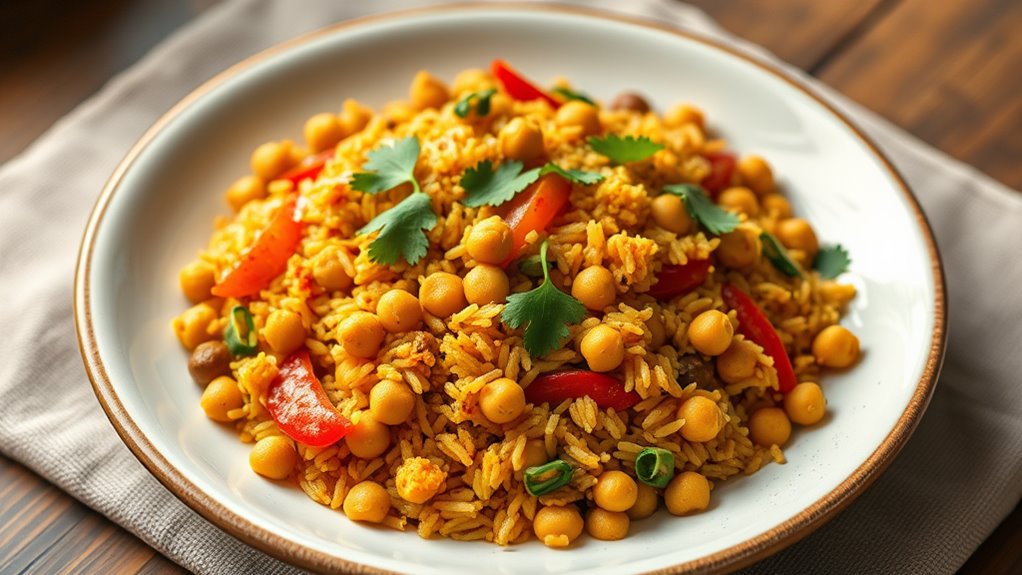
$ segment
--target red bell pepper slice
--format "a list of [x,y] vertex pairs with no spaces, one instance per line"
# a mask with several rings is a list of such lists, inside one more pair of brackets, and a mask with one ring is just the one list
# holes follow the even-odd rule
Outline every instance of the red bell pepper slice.
[[288,258],[295,253],[301,239],[302,225],[296,216],[297,195],[291,195],[280,207],[266,228],[256,239],[252,246],[239,263],[222,281],[212,288],[212,294],[221,297],[240,297],[253,294],[266,287],[275,278],[286,270]]
[[331,148],[306,157],[297,165],[288,170],[276,179],[281,179],[291,181],[296,188],[302,180],[309,179],[314,179],[318,176],[325,166],[326,162],[334,157],[335,152],[335,148]]
[[795,387],[797,382],[790,359],[777,331],[751,297],[732,285],[726,283],[722,289],[722,297],[727,306],[736,311],[739,322],[739,331],[748,339],[761,346],[766,354],[773,358],[778,377],[779,389],[780,393],[786,393]]
[[732,176],[736,166],[736,160],[735,155],[727,152],[716,152],[714,153],[709,153],[704,156],[710,163],[711,171],[709,175],[703,179],[701,183],[702,187],[708,191],[711,197],[715,199],[717,195],[731,184]]
[[601,409],[612,408],[619,412],[630,408],[642,399],[637,393],[625,391],[623,384],[613,376],[586,370],[568,370],[540,375],[526,388],[526,401],[536,405],[546,402],[553,406],[567,399],[576,399],[588,395]]
[[313,371],[308,350],[302,349],[289,356],[281,365],[277,375],[270,384],[267,393],[266,407],[281,431],[293,440],[314,447],[321,447],[333,444],[349,433],[354,425],[334,407]]
[[658,300],[665,301],[692,291],[704,283],[709,274],[711,262],[707,260],[689,260],[685,265],[665,265],[656,275],[658,280],[647,293]]
[[512,231],[512,251],[505,265],[516,259],[525,243],[526,236],[533,230],[544,231],[550,223],[568,203],[572,189],[571,182],[556,174],[547,174],[540,178],[506,205],[503,217]]
[[507,94],[513,99],[519,101],[530,101],[540,99],[546,101],[554,109],[559,108],[560,103],[515,71],[508,63],[501,59],[495,59],[491,65],[491,71],[501,84]]

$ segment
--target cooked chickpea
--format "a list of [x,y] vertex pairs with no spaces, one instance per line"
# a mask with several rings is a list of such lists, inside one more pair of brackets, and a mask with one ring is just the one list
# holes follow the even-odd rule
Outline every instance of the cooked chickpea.
[[705,510],[709,506],[710,496],[710,485],[708,480],[701,474],[691,471],[687,471],[675,476],[668,485],[664,493],[664,501],[670,513],[678,516]]
[[806,220],[799,218],[790,218],[778,222],[774,232],[778,240],[787,248],[801,250],[806,253],[810,260],[814,257],[818,250],[818,241],[814,232],[811,226]]
[[570,293],[587,308],[594,311],[600,311],[613,304],[616,299],[617,294],[614,277],[608,269],[599,265],[594,265],[580,271],[575,278]]
[[679,127],[686,124],[693,124],[702,129],[704,128],[704,116],[701,110],[688,104],[680,104],[669,109],[663,120],[665,126],[672,128]]
[[261,199],[267,197],[267,188],[263,180],[256,176],[252,175],[248,175],[235,180],[228,188],[225,194],[225,198],[229,206],[235,211],[239,211],[249,202],[257,199]]
[[390,445],[391,435],[388,426],[376,420],[370,412],[362,412],[361,417],[345,438],[347,445],[354,456],[366,459],[372,459],[385,453]]
[[587,332],[581,341],[580,350],[592,371],[605,372],[615,369],[622,363],[624,356],[624,344],[622,335],[617,329],[604,325],[598,325]]
[[294,311],[279,309],[272,312],[268,317],[262,333],[270,347],[276,354],[286,355],[296,350],[304,344],[306,336],[306,331],[301,316]]
[[778,407],[765,407],[759,409],[751,414],[748,421],[749,435],[753,442],[764,447],[775,445],[781,446],[787,442],[791,433],[791,424],[784,410]]
[[813,340],[812,350],[818,364],[828,367],[841,368],[850,367],[857,359],[860,352],[860,344],[858,339],[850,330],[839,325],[832,325],[821,331]]
[[389,425],[397,425],[407,421],[415,407],[415,395],[406,383],[388,380],[384,380],[375,384],[371,389],[369,399],[371,413],[378,422]]
[[663,321],[661,313],[654,310],[654,312],[651,316],[645,323],[650,332],[651,337],[650,348],[656,350],[663,346],[667,339],[666,328]]
[[352,285],[353,279],[348,273],[337,255],[337,251],[328,249],[316,257],[313,266],[313,277],[320,286],[327,290],[334,291],[347,289]]
[[350,315],[341,322],[338,328],[340,342],[348,354],[354,357],[365,359],[371,359],[375,358],[385,337],[385,330],[377,316],[368,312],[358,311]]
[[678,416],[686,421],[681,430],[681,434],[688,442],[708,442],[717,436],[724,424],[722,411],[714,401],[704,396],[692,396],[682,403],[678,411]]
[[656,512],[659,502],[659,498],[656,489],[640,482],[637,486],[638,489],[636,502],[627,512],[629,518],[634,521],[644,519],[650,517]]
[[793,211],[790,203],[785,197],[780,194],[774,193],[763,195],[761,201],[762,207],[765,212],[780,220],[786,219],[792,217]]
[[484,416],[492,422],[498,424],[503,424],[513,421],[521,415],[525,407],[526,403],[524,391],[520,385],[508,378],[501,378],[485,385],[480,393],[478,399],[480,408]]
[[227,376],[220,376],[211,381],[202,393],[200,400],[200,405],[209,418],[221,422],[227,422],[232,421],[227,412],[243,407],[243,398],[239,386],[235,380]]
[[253,173],[264,181],[271,181],[292,166],[294,162],[292,151],[293,147],[290,142],[268,142],[256,148],[251,157],[251,166]]
[[197,303],[209,299],[211,295],[211,290],[216,283],[215,270],[211,263],[201,260],[196,260],[183,267],[179,274],[179,282],[181,290],[190,301]]
[[597,109],[593,106],[580,100],[571,100],[560,107],[557,111],[555,117],[555,121],[559,126],[566,127],[581,127],[583,135],[592,135],[601,133],[601,126]]
[[298,461],[298,455],[290,440],[282,436],[270,436],[259,440],[252,449],[249,457],[250,467],[258,474],[271,479],[280,480],[288,477]]
[[395,477],[395,485],[400,497],[412,503],[419,504],[424,503],[436,495],[444,485],[447,477],[447,473],[430,460],[423,457],[413,457],[405,460],[399,467]]
[[674,194],[664,193],[653,199],[650,205],[651,213],[655,223],[662,228],[679,235],[685,235],[691,233],[694,229],[694,223],[682,199]]
[[638,496],[637,482],[624,472],[616,470],[604,471],[598,478],[597,482],[592,489],[593,501],[600,507],[608,511],[621,512],[626,511],[634,505]]
[[467,304],[464,292],[462,279],[458,276],[447,272],[435,272],[424,279],[419,289],[419,299],[423,308],[431,314],[441,318],[449,316],[463,309]]
[[723,190],[718,197],[717,202],[723,209],[730,211],[743,213],[750,217],[754,217],[758,215],[759,211],[759,202],[755,193],[747,187],[735,186]]
[[740,226],[734,230],[720,236],[720,243],[715,253],[722,264],[730,268],[740,268],[754,264],[758,259],[762,250],[762,243],[756,230],[748,226]]
[[466,249],[472,258],[481,263],[499,265],[503,263],[510,255],[513,245],[512,233],[508,224],[498,216],[493,216],[480,222],[473,227],[466,241]]
[[747,186],[760,195],[771,193],[775,191],[775,184],[771,168],[762,157],[755,155],[749,155],[740,159],[738,163],[737,168],[742,180]]
[[518,117],[510,121],[500,130],[499,139],[502,152],[506,158],[517,160],[528,163],[538,159],[545,154],[543,132],[539,125],[524,118]]
[[535,467],[547,463],[549,460],[544,440],[539,438],[527,440],[524,452],[524,468]]
[[753,376],[758,362],[758,354],[752,343],[746,340],[735,340],[716,360],[716,369],[718,374],[723,381],[730,384],[737,383]]
[[406,291],[398,289],[392,289],[384,294],[377,303],[377,315],[380,323],[387,332],[394,333],[403,333],[417,329],[422,322],[422,311],[418,298]]
[[646,100],[640,95],[634,92],[623,92],[616,96],[609,107],[613,110],[628,110],[641,114],[645,114],[650,111],[650,106]]
[[589,535],[597,539],[607,541],[615,541],[625,538],[628,534],[630,523],[629,515],[624,512],[612,512],[597,507],[588,510],[585,520],[586,531]]
[[330,148],[339,142],[344,136],[344,127],[336,115],[329,113],[320,113],[309,118],[304,125],[303,134],[310,152],[316,153]]
[[351,488],[345,497],[342,507],[345,514],[349,519],[357,521],[364,521],[372,523],[380,523],[387,517],[391,504],[389,494],[383,486],[373,481],[362,481]]
[[813,382],[803,382],[798,384],[785,395],[784,402],[785,412],[790,420],[801,425],[812,425],[820,421],[826,413],[826,400],[820,386]]
[[533,522],[534,532],[539,540],[549,547],[566,547],[581,535],[584,525],[583,518],[575,506],[545,506],[536,513]]
[[353,99],[348,98],[343,102],[341,111],[339,115],[339,120],[346,135],[352,135],[364,129],[373,116],[373,111]]
[[727,315],[717,310],[708,310],[699,314],[690,324],[687,331],[688,339],[696,350],[706,355],[713,356],[720,355],[730,346],[734,331],[731,323]]
[[215,324],[217,317],[217,312],[209,305],[201,303],[186,310],[173,321],[173,327],[180,342],[189,351],[194,350],[200,343],[216,338]]
[[450,98],[447,87],[439,80],[424,70],[417,73],[412,82],[409,95],[412,106],[420,111],[429,108],[441,108]]
[[455,77],[452,83],[451,92],[456,96],[462,96],[473,92],[477,92],[494,87],[494,81],[492,75],[487,71],[480,69],[465,69],[458,73]]
[[217,377],[230,374],[231,353],[225,344],[220,341],[212,340],[200,344],[194,349],[188,361],[188,370],[193,379],[201,385],[205,385]]
[[472,268],[465,276],[463,283],[465,296],[469,304],[484,305],[494,303],[504,303],[510,291],[509,279],[504,271],[496,266],[483,264]]

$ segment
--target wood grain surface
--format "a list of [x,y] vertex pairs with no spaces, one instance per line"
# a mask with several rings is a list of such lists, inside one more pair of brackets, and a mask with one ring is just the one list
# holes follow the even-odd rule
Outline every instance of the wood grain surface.
[[[762,45],[930,143],[1016,189],[1022,189],[1022,40],[1022,2],[1015,0],[785,0],[693,0],[733,33]],[[202,12],[217,0],[37,0],[30,2],[0,2],[0,102],[0,163],[14,156],[53,123],[177,28]],[[70,497],[19,464],[0,456],[0,573],[179,573],[183,570],[138,539]],[[991,575],[1022,573],[1022,509],[1017,508],[964,566],[961,573]]]

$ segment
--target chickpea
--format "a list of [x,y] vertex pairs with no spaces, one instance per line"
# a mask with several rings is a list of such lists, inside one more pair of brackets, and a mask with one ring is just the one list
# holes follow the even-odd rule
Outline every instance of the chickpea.
[[621,92],[612,102],[610,108],[613,110],[626,110],[636,112],[640,114],[645,114],[650,111],[650,106],[646,100],[640,95],[634,92]]
[[664,193],[653,199],[650,205],[651,213],[655,223],[661,228],[679,235],[686,235],[694,231],[694,223],[682,199],[674,194]]
[[650,517],[656,512],[659,502],[659,498],[656,489],[643,483],[639,483],[636,502],[627,512],[630,519],[634,521],[644,519]]
[[581,535],[584,525],[581,515],[575,506],[545,506],[537,512],[533,521],[533,528],[537,538],[549,547],[566,547]]
[[720,243],[715,253],[722,265],[732,268],[740,268],[754,264],[758,259],[762,250],[762,244],[756,230],[748,226],[740,226],[733,231],[720,236]]
[[752,343],[746,340],[735,340],[716,360],[717,373],[723,381],[730,384],[737,383],[753,376],[758,362],[758,354]]
[[704,127],[704,116],[701,110],[688,104],[681,104],[673,107],[665,115],[663,119],[664,125],[670,128],[676,128],[686,124],[695,124],[701,131]]
[[443,318],[462,310],[467,304],[464,292],[462,279],[456,275],[445,272],[435,272],[424,279],[419,289],[419,299],[424,309],[434,316]]
[[235,380],[227,376],[220,376],[211,381],[202,393],[200,400],[200,405],[209,418],[219,422],[231,422],[228,412],[243,407],[243,398],[239,386]]
[[376,420],[370,412],[362,412],[361,417],[345,438],[347,444],[352,455],[365,459],[372,459],[385,453],[390,445],[391,438],[390,429],[384,424]]
[[337,251],[333,249],[327,249],[322,252],[316,257],[313,267],[313,276],[317,283],[326,290],[333,291],[344,290],[350,287],[353,283],[353,279],[344,268],[337,254]]
[[662,314],[654,310],[652,316],[645,323],[651,334],[650,349],[657,350],[663,346],[667,339],[666,328],[662,318]]
[[687,471],[675,476],[668,485],[664,493],[664,500],[669,512],[674,515],[678,516],[705,510],[709,506],[710,494],[710,485],[708,480],[701,474],[691,471]]
[[298,455],[290,440],[282,436],[270,436],[259,440],[252,449],[249,457],[250,467],[258,474],[271,479],[280,480],[288,477],[298,461]]
[[503,270],[496,266],[483,264],[471,269],[465,276],[463,283],[465,296],[469,303],[481,306],[492,303],[504,303],[510,291],[509,279]]
[[345,498],[342,507],[345,514],[349,519],[357,521],[364,521],[372,523],[380,523],[387,517],[391,504],[389,495],[383,486],[373,481],[362,481],[351,488]]
[[601,130],[601,126],[597,109],[593,106],[580,100],[571,100],[560,107],[557,111],[555,117],[555,121],[559,126],[566,127],[581,127],[583,135],[590,135],[599,134]]
[[395,479],[395,483],[399,496],[412,503],[421,504],[432,498],[445,484],[447,474],[437,465],[430,460],[422,457],[414,457],[405,460],[398,468]]
[[679,418],[685,419],[685,423],[681,430],[681,434],[688,442],[708,442],[717,436],[724,424],[722,412],[715,402],[705,396],[693,396],[682,403],[678,411]]
[[785,412],[790,420],[801,425],[809,426],[819,422],[824,416],[826,412],[826,400],[820,386],[813,382],[802,382],[797,385],[785,395],[784,402]]
[[779,220],[786,219],[792,217],[793,211],[790,203],[785,197],[780,194],[774,193],[763,195],[761,201],[762,207],[765,212],[772,215]]
[[228,188],[225,194],[225,198],[229,206],[235,211],[239,211],[249,202],[253,200],[265,198],[267,195],[267,188],[263,180],[256,176],[252,175],[248,175],[234,181]]
[[775,184],[771,168],[762,157],[755,155],[749,155],[742,158],[738,163],[737,168],[742,180],[747,186],[760,195],[771,193],[775,191]]
[[295,163],[292,152],[293,145],[288,141],[281,142],[268,142],[256,148],[251,157],[251,166],[253,173],[264,181],[270,181],[280,175]]
[[597,507],[588,510],[585,520],[586,531],[589,535],[599,540],[614,541],[625,538],[628,534],[630,523],[629,515],[624,512],[612,512]]
[[544,440],[539,438],[527,440],[524,452],[524,468],[534,467],[542,465],[549,461],[549,457],[546,448]]
[[193,379],[201,385],[206,385],[218,376],[230,374],[231,353],[225,344],[219,341],[214,340],[200,343],[193,351],[188,361],[188,370]]
[[733,335],[733,327],[727,315],[717,310],[709,310],[701,313],[692,321],[688,328],[687,334],[690,342],[697,351],[705,355],[714,356],[722,354],[730,345]]
[[296,350],[304,344],[306,336],[306,329],[299,314],[291,310],[277,309],[270,314],[263,329],[263,335],[272,350],[276,353],[282,355],[287,355]]
[[791,424],[783,409],[776,407],[765,407],[759,409],[751,414],[748,421],[749,435],[753,442],[764,447],[775,445],[781,446],[787,442],[791,433]]
[[818,364],[828,367],[841,368],[850,367],[857,359],[860,352],[860,344],[858,339],[852,332],[840,325],[832,325],[821,331],[813,340],[812,350]]
[[384,380],[375,384],[372,388],[369,396],[370,410],[374,418],[381,423],[389,425],[397,425],[406,421],[415,408],[415,394],[406,383],[388,380]]
[[429,108],[441,108],[450,98],[447,87],[439,80],[424,70],[417,73],[412,82],[410,89],[410,101],[413,107],[420,111]]
[[510,255],[513,245],[512,233],[508,224],[498,216],[493,216],[480,222],[473,227],[466,241],[466,249],[471,257],[480,263],[499,265],[505,262]]
[[637,500],[638,492],[636,481],[624,472],[616,470],[604,471],[598,478],[597,482],[592,489],[593,501],[600,507],[608,511],[621,512],[626,511],[634,505]]
[[494,83],[493,78],[489,72],[481,69],[467,69],[458,73],[453,80],[451,90],[454,95],[459,97],[473,92],[477,92],[494,87]]
[[756,194],[748,188],[739,186],[735,186],[726,189],[721,192],[716,202],[725,210],[747,214],[750,218],[759,215],[759,203]]
[[315,153],[328,149],[337,144],[344,136],[344,127],[336,115],[329,113],[320,113],[309,118],[304,125],[303,134],[310,152]]
[[201,260],[196,260],[183,267],[179,274],[179,281],[180,287],[185,296],[194,304],[211,298],[211,290],[216,283],[215,270],[211,263]]
[[526,404],[524,391],[520,385],[508,378],[501,378],[485,385],[479,395],[478,402],[484,416],[492,422],[498,424],[508,423],[518,418],[522,413]]
[[215,338],[216,334],[215,328],[218,313],[210,306],[204,303],[200,303],[186,310],[173,321],[173,327],[178,338],[184,347],[190,351],[195,349],[199,344]]
[[343,102],[339,120],[346,135],[352,135],[364,129],[373,116],[372,110],[364,106],[355,100],[349,98]]
[[403,333],[417,329],[422,322],[422,310],[418,299],[409,292],[398,289],[393,289],[382,295],[377,305],[377,314],[380,323],[387,332],[394,333]]
[[594,311],[600,311],[613,304],[617,296],[616,283],[612,274],[607,268],[599,265],[594,265],[581,270],[574,279],[570,293],[587,308]]
[[817,238],[811,226],[806,220],[799,218],[792,218],[779,221],[775,229],[775,234],[778,240],[787,248],[801,250],[806,253],[810,260],[814,257],[819,247]]
[[502,152],[506,158],[517,160],[528,163],[538,159],[545,154],[543,132],[539,125],[524,118],[519,117],[513,119],[500,130],[499,138]]
[[617,330],[605,325],[598,325],[586,333],[581,342],[580,350],[591,370],[598,372],[606,372],[615,369],[622,363],[624,356],[624,343],[621,333]]
[[385,330],[377,316],[368,312],[358,311],[353,313],[343,320],[338,327],[339,339],[345,350],[351,356],[363,359],[371,359],[375,358],[383,342],[385,335]]

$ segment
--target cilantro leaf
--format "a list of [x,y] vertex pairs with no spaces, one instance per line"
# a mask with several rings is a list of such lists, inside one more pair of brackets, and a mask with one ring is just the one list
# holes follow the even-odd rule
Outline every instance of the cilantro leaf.
[[567,326],[578,323],[585,315],[585,307],[575,298],[561,291],[551,282],[548,267],[547,254],[548,244],[544,240],[540,252],[540,262],[544,277],[543,283],[538,287],[528,292],[508,295],[506,306],[501,315],[501,320],[512,329],[524,328],[523,342],[527,351],[534,357],[541,357],[560,347],[561,343],[570,334]]
[[559,86],[552,89],[552,93],[556,94],[562,97],[567,101],[574,100],[579,100],[595,107],[596,103],[584,93],[578,92],[563,86]]
[[370,244],[369,255],[373,261],[390,265],[395,263],[400,258],[413,265],[427,253],[429,241],[424,232],[430,230],[437,224],[437,218],[433,210],[430,196],[421,192],[415,192],[390,209],[379,214],[357,233],[364,234],[382,230],[377,238]]
[[715,236],[733,231],[739,223],[739,219],[735,214],[725,211],[715,204],[706,194],[701,187],[691,184],[676,184],[663,187],[663,192],[673,194],[681,198],[685,203],[688,212],[695,219],[709,232]]
[[462,118],[467,118],[471,112],[472,105],[472,101],[475,100],[475,107],[478,116],[485,116],[489,114],[491,97],[497,92],[493,88],[467,94],[457,102],[454,108],[455,114]]
[[802,275],[798,268],[788,255],[786,250],[780,243],[777,238],[768,232],[764,231],[759,235],[763,246],[763,254],[769,259],[773,266],[784,274],[790,277],[796,277]]
[[610,134],[605,137],[589,137],[588,142],[594,151],[609,158],[616,163],[621,164],[643,160],[649,158],[656,152],[664,148],[664,145],[652,142],[649,138],[642,136],[638,137],[630,136],[620,137],[615,134]]
[[840,245],[836,246],[820,249],[814,261],[814,267],[823,279],[834,279],[846,270],[851,262],[851,259],[847,250]]
[[589,172],[578,170],[566,170],[551,162],[549,162],[540,169],[539,177],[551,173],[555,173],[570,181],[584,185],[592,185],[604,180],[604,175],[594,172]]
[[518,268],[521,273],[529,277],[536,277],[534,278],[544,277],[544,274],[542,270],[543,263],[542,263],[540,254],[534,254],[520,260],[517,265]]
[[484,205],[497,206],[510,200],[519,192],[525,189],[539,177],[539,171],[535,169],[522,173],[523,163],[516,161],[507,161],[494,170],[489,160],[483,160],[473,167],[465,170],[461,180],[461,186],[465,189],[466,193],[463,204],[470,207],[478,207]]
[[415,192],[420,192],[419,185],[414,176],[415,167],[420,151],[420,144],[418,138],[414,136],[410,136],[396,142],[391,146],[381,146],[367,154],[368,161],[362,166],[367,172],[354,174],[351,184],[353,189],[370,194],[377,194],[394,188],[407,182],[411,183]]

